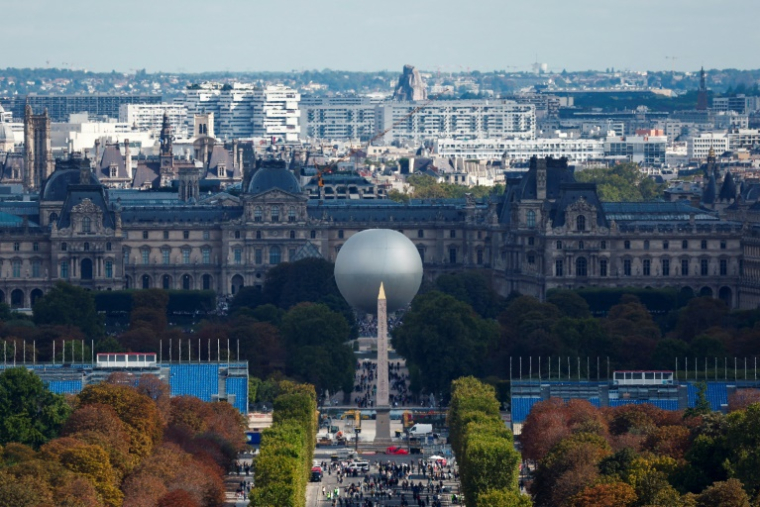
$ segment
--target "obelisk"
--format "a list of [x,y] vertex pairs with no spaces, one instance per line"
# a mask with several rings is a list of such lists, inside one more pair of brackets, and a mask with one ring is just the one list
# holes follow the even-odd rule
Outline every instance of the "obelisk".
[[390,421],[388,355],[387,314],[387,302],[383,283],[381,281],[377,303],[377,392],[375,401],[376,413],[376,426],[375,445],[387,445],[391,444]]

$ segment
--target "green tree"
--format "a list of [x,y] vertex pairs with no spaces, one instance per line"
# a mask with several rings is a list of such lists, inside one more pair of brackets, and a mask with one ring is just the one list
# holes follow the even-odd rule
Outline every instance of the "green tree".
[[727,444],[731,452],[728,465],[729,475],[741,481],[748,492],[754,495],[760,492],[760,476],[757,472],[760,468],[760,403],[747,406],[746,410],[733,412],[727,416],[728,425],[727,438]]
[[504,300],[493,288],[490,282],[482,272],[476,271],[440,275],[435,281],[435,285],[438,290],[470,305],[482,318],[494,318],[502,311],[504,304]]
[[693,417],[701,415],[709,414],[712,410],[706,394],[707,392],[707,384],[704,382],[698,382],[696,386],[697,388],[695,406],[686,410],[684,415],[687,417]]
[[477,506],[480,507],[532,507],[532,503],[529,497],[513,491],[500,489],[491,489],[479,495]]
[[79,327],[88,338],[97,338],[103,335],[104,331],[103,318],[96,312],[94,297],[91,291],[60,281],[55,284],[51,290],[36,302],[33,308],[33,314],[34,322],[38,325],[62,325]]
[[634,163],[620,163],[609,169],[589,169],[576,173],[576,180],[580,182],[592,182],[597,183],[600,198],[604,201],[642,201],[655,199],[660,196],[664,186],[656,183],[638,169],[638,165]]
[[547,298],[547,302],[554,305],[565,315],[572,318],[581,319],[587,318],[591,316],[589,306],[585,299],[584,299],[575,292],[571,291],[552,291]]
[[729,479],[724,482],[716,482],[700,494],[697,499],[697,507],[750,507],[750,503],[747,494],[744,490],[740,481],[736,479]]
[[435,393],[447,392],[452,380],[459,377],[482,373],[482,361],[495,346],[498,339],[498,328],[495,322],[482,319],[473,311],[472,307],[448,295],[435,291],[414,298],[411,310],[405,314],[402,325],[393,330],[392,342],[396,350],[421,373],[416,387]]
[[0,443],[17,442],[34,446],[38,446],[56,436],[67,418],[71,410],[64,398],[49,391],[38,376],[24,368],[10,368],[0,373]]

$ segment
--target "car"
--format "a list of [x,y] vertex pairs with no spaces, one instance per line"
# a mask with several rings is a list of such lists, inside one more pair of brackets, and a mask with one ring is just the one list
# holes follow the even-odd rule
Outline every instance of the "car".
[[311,482],[321,482],[323,477],[323,472],[321,467],[319,466],[314,466],[311,470],[311,476],[310,478]]
[[407,455],[410,453],[407,449],[400,447],[395,446],[391,446],[386,449],[386,454],[395,455]]

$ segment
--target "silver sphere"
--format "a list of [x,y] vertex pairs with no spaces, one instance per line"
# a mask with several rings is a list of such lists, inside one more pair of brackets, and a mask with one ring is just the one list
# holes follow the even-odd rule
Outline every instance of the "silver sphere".
[[334,273],[337,285],[341,293],[351,306],[372,314],[376,314],[380,283],[383,283],[387,301],[387,311],[391,312],[406,307],[417,293],[421,284],[423,269],[419,253],[413,243],[405,236],[397,231],[382,229],[368,229],[360,232],[350,237],[341,248],[337,256]]

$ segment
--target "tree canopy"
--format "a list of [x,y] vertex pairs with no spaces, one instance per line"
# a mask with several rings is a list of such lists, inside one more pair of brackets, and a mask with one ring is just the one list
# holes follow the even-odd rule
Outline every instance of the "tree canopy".
[[609,202],[624,201],[647,201],[659,198],[665,186],[657,183],[639,170],[638,164],[632,163],[620,163],[609,169],[586,169],[575,174],[576,180],[580,182],[596,182],[600,200]]
[[75,326],[82,330],[87,338],[96,338],[102,336],[104,330],[102,317],[97,313],[93,293],[80,287],[64,282],[58,282],[45,295],[36,302],[33,308],[34,322],[39,325],[56,325]]

